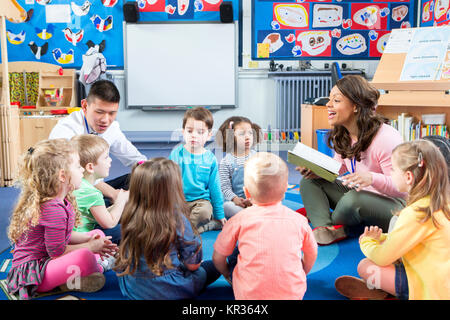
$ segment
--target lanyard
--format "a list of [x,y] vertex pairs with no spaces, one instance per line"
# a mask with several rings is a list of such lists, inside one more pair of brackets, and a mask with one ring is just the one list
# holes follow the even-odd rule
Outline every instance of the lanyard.
[[86,129],[88,134],[91,134],[98,135],[95,131],[91,132],[90,132],[86,117],[84,115],[84,121]]
[[356,169],[356,157],[352,157],[354,158],[350,159],[351,163],[351,167],[352,173],[354,173]]
[[84,121],[86,129],[88,134],[90,134],[90,133],[87,121],[85,116],[82,117],[84,117]]

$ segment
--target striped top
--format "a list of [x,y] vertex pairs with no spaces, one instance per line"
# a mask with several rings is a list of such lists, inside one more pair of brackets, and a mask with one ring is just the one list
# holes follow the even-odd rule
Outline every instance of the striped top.
[[63,203],[60,199],[55,198],[46,202],[41,205],[41,212],[39,221],[37,225],[29,229],[27,233],[23,235],[16,244],[13,255],[12,268],[16,267],[24,263],[46,257],[54,258],[63,254],[70,239],[75,220],[75,214],[72,205],[65,199]]
[[233,191],[232,185],[233,181],[232,182],[233,168],[233,163],[237,167],[243,167],[246,161],[257,152],[255,150],[251,150],[249,154],[245,156],[238,157],[230,153],[226,153],[225,157],[220,161],[219,170],[220,181],[221,185],[221,189],[225,200],[230,201],[237,196]]

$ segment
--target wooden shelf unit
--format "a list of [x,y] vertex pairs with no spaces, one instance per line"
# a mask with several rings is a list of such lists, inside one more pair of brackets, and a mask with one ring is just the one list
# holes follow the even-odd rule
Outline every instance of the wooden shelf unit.
[[[383,91],[378,102],[377,112],[391,119],[397,119],[399,114],[406,113],[414,117],[418,120],[422,121],[422,114],[446,114],[446,122],[447,128],[450,128],[450,79],[443,79],[424,81],[399,81],[407,53],[384,53],[381,58],[371,84]],[[450,51],[447,51],[446,57],[446,61],[450,61]]]

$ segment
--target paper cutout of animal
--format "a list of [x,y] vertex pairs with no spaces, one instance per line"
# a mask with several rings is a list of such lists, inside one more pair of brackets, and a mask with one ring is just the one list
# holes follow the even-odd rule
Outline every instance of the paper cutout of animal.
[[52,51],[52,53],[55,60],[55,61],[61,64],[70,64],[74,62],[74,51],[75,50],[71,49],[66,53],[63,53],[60,48],[57,48]]
[[106,7],[114,7],[118,1],[119,0],[102,0],[102,4]]
[[94,82],[99,79],[100,75],[106,72],[106,59],[102,53],[105,48],[105,39],[100,44],[96,45],[90,39],[87,43],[89,48],[87,52],[82,56],[83,64],[80,70],[80,81],[84,84],[90,84]]
[[28,45],[36,59],[40,60],[41,57],[47,53],[48,49],[48,42],[45,42],[42,46],[38,46],[34,41],[30,41]]
[[7,30],[7,37],[8,41],[12,44],[17,45],[22,44],[25,39],[26,34],[25,30],[24,30],[17,34],[12,33],[10,30]]
[[79,16],[83,16],[87,14],[89,11],[92,3],[87,0],[80,6],[75,3],[76,2],[71,2],[71,8],[75,15]]
[[84,29],[81,29],[77,32],[76,33],[71,30],[70,28],[66,27],[63,31],[64,34],[67,41],[69,41],[72,45],[77,46],[75,45],[83,39],[84,32]]
[[108,15],[105,19],[102,19],[99,15],[95,14],[90,19],[93,23],[98,31],[102,32],[105,31],[112,29],[113,25],[113,17],[112,15]]
[[53,24],[49,24],[46,28],[42,29],[35,27],[35,31],[38,37],[44,40],[46,40],[50,39],[53,35],[54,30],[54,26]]

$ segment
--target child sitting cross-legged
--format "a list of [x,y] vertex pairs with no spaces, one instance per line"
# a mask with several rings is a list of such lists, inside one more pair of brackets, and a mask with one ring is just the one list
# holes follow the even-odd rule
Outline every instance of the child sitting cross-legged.
[[115,254],[117,247],[99,229],[84,233],[73,231],[73,226],[79,223],[79,215],[72,191],[80,187],[84,169],[80,166],[78,152],[66,139],[43,140],[24,153],[19,172],[19,181],[22,191],[12,215],[8,231],[8,237],[14,245],[12,265],[7,277],[7,287],[10,294],[18,294],[21,299],[31,299],[39,293],[47,292],[59,287],[63,290],[92,292],[100,290],[106,281],[99,261],[103,256]]
[[[104,139],[98,136],[90,134],[85,134],[74,136],[71,140],[77,148],[79,154],[81,166],[85,169],[80,188],[74,191],[78,207],[81,213],[82,224],[74,230],[81,232],[88,232],[95,229],[100,229],[108,236],[112,236],[111,241],[116,244],[120,244],[121,232],[119,222],[126,203],[128,199],[129,191],[120,190],[114,204],[107,208],[101,191],[93,186],[96,180],[108,177],[112,159],[109,156],[109,145]],[[111,269],[107,265],[106,269]]]
[[[244,172],[244,189],[246,197],[252,201],[253,205],[237,213],[225,224],[214,245],[213,260],[216,267],[229,282],[231,278],[235,298],[239,300],[246,299],[258,300],[277,299],[302,299],[306,290],[306,276],[313,266],[317,256],[317,244],[306,218],[281,204],[288,185],[288,168],[284,161],[274,154],[262,152],[253,156],[246,162]],[[234,249],[238,242],[238,250]]]
[[408,192],[407,207],[398,213],[398,218],[392,230],[387,234],[381,229],[376,226],[367,227],[360,238],[360,247],[366,258],[361,261],[358,266],[358,272],[362,279],[349,276],[343,276],[338,278],[335,283],[337,291],[351,299],[383,299],[388,297],[388,293],[401,300],[423,300],[427,299],[438,300],[450,300],[450,250],[448,245],[450,238],[450,188],[448,176],[448,170],[444,157],[437,147],[431,142],[421,139],[400,144],[392,152],[392,178],[399,191]]

